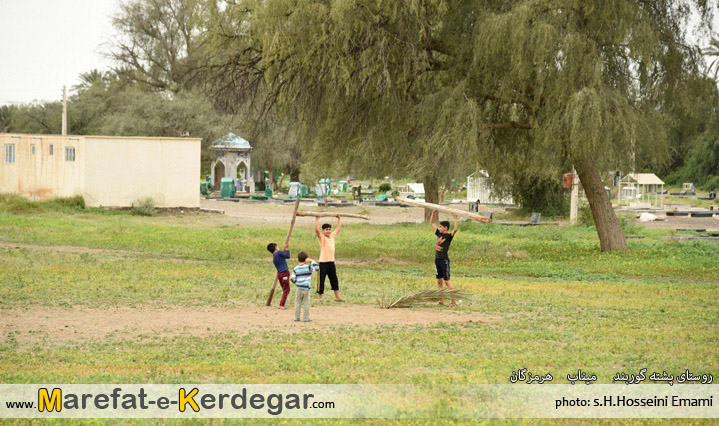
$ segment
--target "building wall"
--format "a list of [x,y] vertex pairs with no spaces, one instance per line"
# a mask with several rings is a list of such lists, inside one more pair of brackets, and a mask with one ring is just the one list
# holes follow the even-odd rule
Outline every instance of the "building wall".
[[488,177],[481,176],[468,176],[467,187],[468,192],[467,199],[470,202],[478,202],[481,204],[513,204],[513,200],[511,196],[498,197],[493,194],[491,184]]
[[180,138],[109,137],[85,136],[86,141],[84,194],[87,205],[95,206],[124,207],[143,197],[152,197],[156,207],[199,207],[200,155],[200,139]]
[[[83,194],[85,146],[84,137],[78,136],[28,135],[0,134],[0,192],[9,193],[16,193],[32,199],[40,200],[55,197],[66,197]],[[7,164],[5,157],[5,145],[15,145],[15,164]],[[68,146],[75,148],[75,161],[66,161],[65,150]],[[53,145],[53,155],[50,155],[50,145]],[[36,150],[32,155],[33,144]]]

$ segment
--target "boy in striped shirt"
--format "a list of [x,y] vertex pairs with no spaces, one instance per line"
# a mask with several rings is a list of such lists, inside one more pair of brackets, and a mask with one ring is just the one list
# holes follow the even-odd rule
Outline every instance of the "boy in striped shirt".
[[312,272],[317,271],[320,266],[313,260],[308,258],[308,255],[304,252],[298,252],[298,258],[299,264],[293,268],[293,273],[290,280],[297,285],[295,304],[295,317],[294,321],[300,321],[300,313],[303,312],[303,322],[310,322],[309,313],[310,300],[311,280]]

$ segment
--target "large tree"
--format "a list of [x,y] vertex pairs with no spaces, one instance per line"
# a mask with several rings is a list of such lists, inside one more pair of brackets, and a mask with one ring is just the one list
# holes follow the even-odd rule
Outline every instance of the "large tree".
[[634,159],[664,160],[668,157],[667,114],[688,80],[697,73],[697,50],[685,45],[683,29],[694,5],[707,26],[710,20],[704,1],[635,0],[507,1],[389,0],[251,0],[232,3],[216,17],[226,37],[213,40],[222,58],[232,58],[226,69],[240,90],[263,82],[269,101],[304,124],[303,138],[312,152],[311,161],[339,161],[379,173],[388,170],[412,172],[423,177],[430,202],[436,199],[438,181],[454,168],[477,162],[500,182],[518,171],[537,176],[553,176],[568,163],[576,167],[592,210],[602,250],[627,249],[626,241],[601,179],[603,171],[620,167],[627,171]]
[[115,71],[118,75],[143,84],[148,88],[158,91],[178,92],[192,86],[194,82],[197,55],[201,48],[198,37],[199,32],[205,29],[201,25],[208,22],[201,18],[200,0],[123,0],[112,20],[115,33],[107,48],[107,53],[118,65]]

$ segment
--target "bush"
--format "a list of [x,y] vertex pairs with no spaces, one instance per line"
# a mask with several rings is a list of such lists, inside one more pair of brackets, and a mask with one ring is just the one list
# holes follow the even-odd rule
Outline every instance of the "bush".
[[711,177],[705,184],[701,186],[701,188],[708,191],[715,190],[719,190],[719,175],[718,175]]
[[32,201],[24,197],[17,194],[6,194],[0,194],[0,212],[8,212],[16,214],[36,213],[54,211],[74,212],[86,209],[85,199],[81,195],[67,198],[54,198],[42,201]]
[[556,216],[567,217],[569,212],[569,201],[558,179],[554,181],[535,179],[526,176],[521,182],[517,182],[512,192],[515,201],[520,207],[519,214],[529,214],[533,212],[539,212],[544,217],[552,217]]
[[391,184],[387,183],[383,183],[379,185],[379,192],[381,193],[385,193],[392,190],[392,188]]
[[145,216],[154,216],[155,212],[154,200],[150,197],[145,197],[140,199],[133,202],[132,207],[132,212],[135,214]]
[[593,226],[595,225],[594,221],[593,214],[590,207],[586,206],[579,209],[578,210],[577,220],[578,224],[585,226]]
[[716,187],[719,183],[719,123],[712,126],[708,129],[695,140],[694,145],[684,166],[672,173],[667,177],[666,182],[670,184],[679,184],[685,182],[690,182],[694,183],[696,187],[700,187],[704,189],[712,189],[711,186]]
[[81,195],[77,195],[77,196],[65,198],[55,198],[48,201],[47,204],[49,206],[55,206],[59,208],[80,209],[86,209],[86,204],[84,199]]

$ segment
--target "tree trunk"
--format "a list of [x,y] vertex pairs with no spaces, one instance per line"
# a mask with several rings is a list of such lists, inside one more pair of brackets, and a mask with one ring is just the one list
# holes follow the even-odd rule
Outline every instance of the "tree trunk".
[[300,176],[300,171],[299,167],[295,167],[293,165],[290,169],[290,178],[292,182],[299,182]]
[[581,183],[587,197],[593,216],[602,252],[613,250],[624,250],[628,249],[625,236],[620,223],[612,207],[609,197],[605,191],[603,183],[597,170],[594,165],[592,160],[588,159],[584,159],[575,164]]
[[[439,204],[439,185],[436,176],[426,176],[423,180],[423,184],[425,192],[425,201],[430,203]],[[424,213],[424,218],[425,222],[429,222],[431,215],[431,210],[425,208]]]

